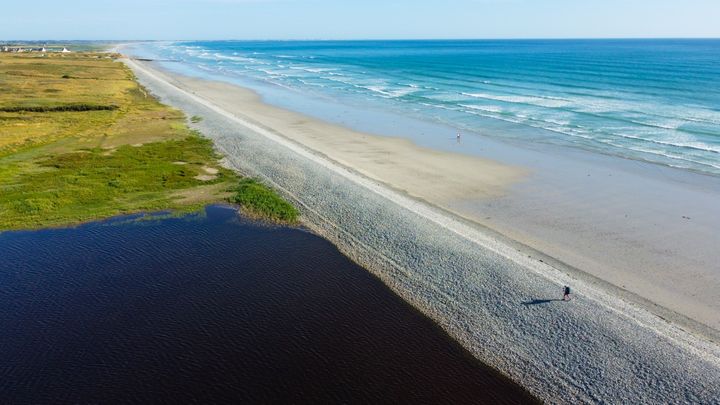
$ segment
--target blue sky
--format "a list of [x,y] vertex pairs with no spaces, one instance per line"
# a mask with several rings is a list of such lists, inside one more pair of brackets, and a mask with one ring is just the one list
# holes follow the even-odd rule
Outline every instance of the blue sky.
[[5,0],[0,8],[0,39],[316,39],[429,38],[582,38],[605,37],[720,37],[720,0],[377,0],[64,0]]

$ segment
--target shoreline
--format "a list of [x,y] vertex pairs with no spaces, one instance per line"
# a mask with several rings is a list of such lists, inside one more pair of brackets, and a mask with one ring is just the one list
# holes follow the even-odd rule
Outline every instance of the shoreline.
[[[720,269],[713,266],[714,247],[720,240],[713,229],[720,226],[720,216],[714,214],[714,196],[702,190],[702,183],[709,189],[720,180],[658,168],[653,164],[592,155],[587,151],[572,150],[550,155],[545,145],[535,150],[503,145],[498,141],[467,139],[461,148],[437,150],[426,144],[418,145],[398,134],[386,136],[365,132],[265,103],[257,92],[233,84],[178,75],[166,79],[261,127],[271,130],[339,164],[398,191],[483,227],[511,243],[517,243],[533,255],[612,287],[626,298],[635,297],[662,316],[700,331],[720,342]],[[462,152],[479,147],[473,143],[482,143],[483,155],[475,156]],[[668,237],[664,231],[667,227],[678,231]],[[417,124],[407,119],[409,127]]]
[[[473,352],[480,359],[494,366],[531,389],[543,398],[551,398],[553,393],[560,394],[561,386],[569,390],[579,398],[592,398],[587,396],[591,386],[604,392],[607,398],[622,398],[628,395],[664,395],[668,392],[651,394],[645,381],[621,381],[617,380],[591,383],[587,371],[576,369],[574,365],[556,366],[560,369],[571,367],[560,375],[553,372],[555,379],[551,381],[540,375],[541,364],[555,357],[549,353],[568,349],[563,347],[537,347],[532,349],[540,352],[523,354],[524,350],[507,346],[507,342],[513,342],[513,337],[496,336],[502,331],[524,342],[529,336],[521,334],[519,330],[508,330],[506,324],[514,324],[523,319],[534,324],[537,320],[527,320],[527,314],[521,308],[501,306],[497,308],[483,308],[482,304],[492,301],[478,301],[479,295],[490,300],[492,296],[499,297],[498,292],[483,286],[481,280],[473,281],[480,274],[489,272],[498,277],[498,284],[509,283],[507,291],[501,286],[494,286],[514,296],[533,295],[542,290],[551,292],[559,284],[566,282],[582,286],[581,295],[583,300],[576,305],[583,308],[569,310],[577,316],[589,321],[601,311],[614,320],[593,321],[589,324],[577,324],[579,328],[598,328],[590,336],[599,333],[602,338],[589,346],[595,348],[585,353],[595,356],[597,350],[623,364],[637,361],[644,362],[650,360],[644,356],[653,356],[645,346],[648,340],[663,341],[662,345],[670,345],[665,359],[653,359],[659,363],[653,365],[651,374],[657,373],[661,375],[688,362],[693,357],[701,363],[692,367],[716,369],[718,365],[718,350],[715,344],[703,341],[677,327],[662,320],[631,303],[617,300],[612,294],[608,294],[602,289],[580,281],[573,276],[547,265],[544,261],[538,261],[527,257],[514,247],[508,246],[481,232],[476,227],[448,217],[440,211],[422,203],[389,191],[384,187],[371,180],[327,160],[323,157],[313,153],[267,129],[243,120],[188,90],[183,90],[159,78],[157,71],[148,71],[148,66],[141,67],[135,62],[129,62],[147,86],[172,104],[181,103],[185,108],[197,113],[201,110],[214,116],[200,125],[205,133],[210,135],[225,155],[231,165],[259,172],[267,165],[273,165],[272,161],[263,160],[249,161],[247,154],[235,147],[257,146],[268,142],[281,145],[283,150],[262,150],[263,154],[282,155],[284,159],[307,159],[313,163],[306,163],[310,172],[294,169],[288,172],[292,166],[283,165],[286,172],[279,174],[267,171],[263,174],[283,192],[300,203],[310,222],[317,221],[314,225],[314,229],[340,246],[342,250],[352,258],[380,276],[382,280],[407,300],[437,321],[441,326]],[[331,201],[337,212],[319,210],[330,196],[318,196],[312,197],[307,188],[312,184],[306,180],[299,189],[296,183],[306,176],[315,176],[316,169],[309,169],[316,164],[322,167],[321,171],[330,170],[335,175],[340,174],[344,183],[349,180],[365,189],[373,191],[378,197],[371,195],[364,197],[374,200],[389,200],[411,211],[399,211],[383,202],[382,209],[396,212],[396,216],[410,216],[407,221],[394,223],[399,228],[409,226],[410,221],[423,229],[413,227],[414,236],[412,240],[404,240],[386,239],[386,246],[378,245],[372,235],[364,235],[356,233],[348,233],[347,229],[352,229],[357,226],[370,233],[382,233],[405,232],[401,229],[388,229],[372,230],[361,222],[379,220],[380,214],[377,218],[365,218],[354,212],[346,211],[339,199]],[[472,266],[472,271],[457,279],[450,279],[443,284],[437,277],[443,278],[443,274],[428,273],[428,268],[416,267],[425,263],[431,267],[440,265],[445,273],[451,274],[458,273],[470,263],[452,265],[442,262],[460,260],[462,256],[481,254],[475,251],[479,245],[483,250],[482,254],[484,258],[475,259],[497,264],[481,269]],[[432,231],[433,237],[448,241],[448,246],[458,253],[458,257],[449,257],[442,260],[434,254],[427,256],[423,252],[438,249],[437,240],[427,238],[424,228],[435,230],[438,226],[451,232],[442,231],[442,236],[436,231]],[[611,348],[601,348],[603,336],[613,336],[626,342],[627,346],[616,352],[607,352]],[[396,257],[405,253],[397,250],[397,243],[419,243],[424,247],[416,251],[417,257]],[[232,135],[225,124],[219,122],[213,123],[215,116],[219,119],[235,122],[246,129],[237,128],[238,133]],[[471,327],[466,323],[475,324],[483,319],[495,326],[493,331],[486,331],[477,327]],[[685,378],[695,381],[714,377],[705,373],[697,374],[693,372]],[[483,346],[478,346],[478,342],[483,341],[481,336],[485,336],[485,343],[492,343],[499,352],[495,352]],[[556,316],[567,311],[557,309],[541,316]],[[447,302],[436,301],[445,294],[457,297]],[[351,189],[343,190],[332,190],[331,194],[347,194]],[[467,250],[469,246],[459,249],[469,241],[477,247]],[[559,331],[552,330],[542,332],[551,336]],[[674,358],[677,363],[673,365],[667,362],[667,358]],[[476,293],[467,296],[468,289],[477,289]],[[628,335],[617,335],[619,329],[625,330]],[[677,388],[681,391],[695,390],[691,387]],[[585,386],[585,389],[569,388],[573,386]],[[626,392],[622,393],[620,387],[629,384],[625,388]],[[284,149],[290,150],[294,155],[288,155]],[[614,329],[606,329],[611,324],[615,324]],[[519,368],[519,364],[525,364],[526,368]],[[372,209],[373,205],[368,202],[368,209]],[[463,284],[457,284],[458,280],[464,280]],[[335,222],[326,216],[332,215]],[[500,347],[510,352],[504,353]],[[551,322],[552,317],[544,321]],[[452,254],[445,249],[446,254]],[[528,326],[522,326],[523,331]],[[521,346],[527,349],[531,346]],[[617,328],[621,324],[626,326]]]

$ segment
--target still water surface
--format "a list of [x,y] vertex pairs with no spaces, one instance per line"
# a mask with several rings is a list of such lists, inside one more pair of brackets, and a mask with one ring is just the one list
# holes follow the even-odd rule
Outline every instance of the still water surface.
[[0,233],[0,397],[4,403],[237,402],[343,402],[524,403],[533,401],[523,390],[473,358],[429,320],[392,293],[380,281],[339,253],[328,241],[302,230],[267,226],[241,219],[233,209],[216,206],[206,208],[206,215],[136,221],[126,217],[65,229]]

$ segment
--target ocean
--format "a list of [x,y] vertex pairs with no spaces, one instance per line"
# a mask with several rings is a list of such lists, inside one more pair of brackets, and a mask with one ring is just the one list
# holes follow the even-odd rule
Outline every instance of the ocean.
[[280,88],[310,97],[330,98],[340,103],[364,105],[451,126],[471,136],[475,133],[522,142],[563,145],[720,176],[720,40],[669,40],[501,40],[345,41],[226,41],[158,42],[143,44],[141,54],[182,64],[185,70],[197,74]]

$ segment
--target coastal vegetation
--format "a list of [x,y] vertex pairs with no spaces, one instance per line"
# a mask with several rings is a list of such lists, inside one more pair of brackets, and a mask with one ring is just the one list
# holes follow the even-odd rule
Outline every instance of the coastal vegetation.
[[221,166],[210,141],[188,128],[182,113],[160,103],[139,85],[129,69],[106,53],[75,53],[70,55],[0,54],[0,230],[33,228],[71,224],[125,213],[160,210],[191,211],[210,203],[230,201],[240,204],[254,216],[280,222],[297,221],[297,210],[272,191],[257,181],[246,179]]
[[235,193],[231,200],[243,207],[248,214],[263,217],[276,222],[285,223],[296,223],[299,215],[298,210],[292,205],[278,196],[277,194],[256,180],[252,179],[242,179],[238,187],[234,189]]
[[118,108],[118,106],[112,105],[98,105],[83,103],[70,103],[72,104],[58,105],[32,106],[25,106],[19,105],[0,107],[0,112],[57,112],[80,111],[101,111],[114,110]]

